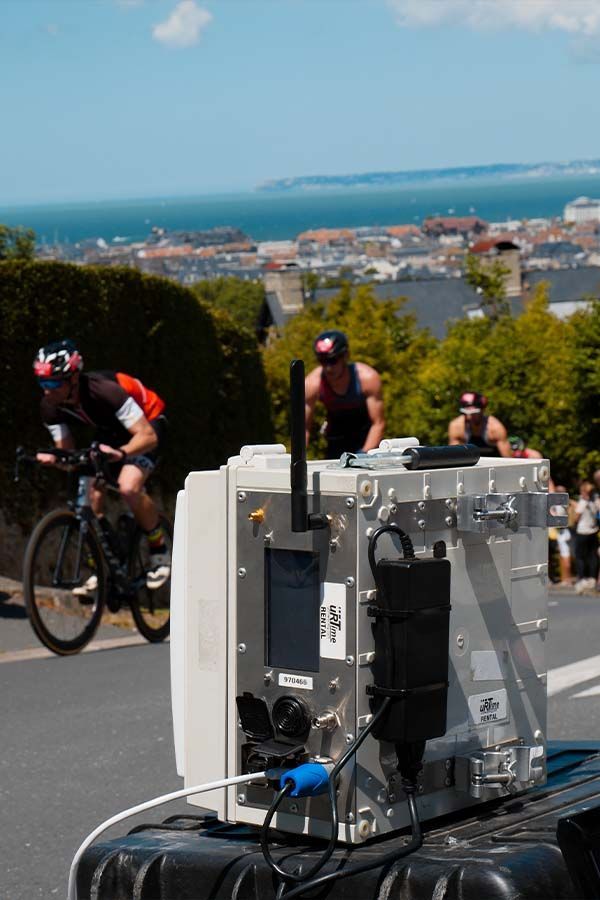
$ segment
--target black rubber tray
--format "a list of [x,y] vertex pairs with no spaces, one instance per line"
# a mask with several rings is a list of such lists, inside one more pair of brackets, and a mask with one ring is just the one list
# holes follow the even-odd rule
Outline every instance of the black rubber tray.
[[[600,806],[600,750],[592,746],[554,745],[549,756],[549,783],[518,798],[497,801],[478,808],[476,814],[448,817],[424,824],[424,847],[385,870],[377,869],[351,878],[339,880],[305,897],[353,900],[553,900],[581,900],[581,883],[576,891],[556,837],[558,820],[578,814],[584,808]],[[225,825],[210,816],[195,816],[169,818],[161,825],[142,826],[122,838],[91,846],[81,859],[78,876],[78,899],[108,900],[275,900],[276,883],[262,856],[255,828]],[[310,865],[323,848],[323,843],[285,837],[272,848],[287,869]],[[388,853],[407,833],[350,849],[341,845],[324,871],[330,871],[348,862],[361,863]]]

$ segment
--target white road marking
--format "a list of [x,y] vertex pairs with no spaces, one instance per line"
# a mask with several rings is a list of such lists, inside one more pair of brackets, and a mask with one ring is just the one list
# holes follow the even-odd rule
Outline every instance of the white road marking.
[[582,660],[549,670],[547,674],[548,678],[547,683],[548,698],[553,696],[588,681],[600,678],[600,655],[596,655]]
[[595,685],[571,696],[570,700],[571,699],[581,699],[600,695],[600,685]]
[[[85,653],[95,652],[149,643],[140,635],[133,635],[130,637],[116,638],[99,640],[93,641],[80,652]],[[44,658],[56,658],[56,655],[47,649],[41,647],[3,653],[0,653],[0,663],[4,663]]]

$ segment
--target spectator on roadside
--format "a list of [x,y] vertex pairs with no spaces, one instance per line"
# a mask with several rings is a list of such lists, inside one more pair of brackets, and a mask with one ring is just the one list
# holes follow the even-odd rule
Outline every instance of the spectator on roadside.
[[580,593],[587,589],[595,589],[598,570],[598,513],[600,509],[600,501],[592,498],[593,484],[588,480],[583,480],[580,485],[580,496],[575,508],[575,555],[577,579],[575,586],[576,593]]
[[539,459],[543,458],[542,454],[537,450],[526,446],[524,439],[516,435],[510,435],[508,439],[511,449],[513,458]]
[[[556,539],[559,554],[560,572],[560,579],[559,586],[566,587],[572,587],[572,567],[571,563],[573,543],[571,529],[574,528],[576,523],[575,514],[576,502],[571,498],[569,498],[567,509],[568,519],[568,526],[560,529],[556,529],[557,535]],[[561,493],[567,493],[567,488],[561,485],[556,485],[556,492]]]

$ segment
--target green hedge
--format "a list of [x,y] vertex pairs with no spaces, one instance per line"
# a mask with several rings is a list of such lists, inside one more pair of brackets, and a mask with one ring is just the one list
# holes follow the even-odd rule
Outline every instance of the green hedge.
[[0,262],[0,370],[2,374],[0,405],[3,439],[0,445],[0,508],[7,519],[28,527],[41,508],[50,506],[65,478],[59,473],[36,473],[16,487],[12,480],[15,448],[19,445],[32,448],[49,445],[49,436],[39,419],[40,392],[32,375],[32,360],[39,345],[68,336],[78,343],[88,369],[117,369],[137,376],[165,399],[170,427],[167,454],[157,477],[166,505],[170,507],[189,470],[218,467],[244,443],[273,440],[268,398],[260,356],[252,335],[220,311],[210,309],[189,290],[167,280],[122,267],[108,268],[84,267],[54,262],[13,262]]

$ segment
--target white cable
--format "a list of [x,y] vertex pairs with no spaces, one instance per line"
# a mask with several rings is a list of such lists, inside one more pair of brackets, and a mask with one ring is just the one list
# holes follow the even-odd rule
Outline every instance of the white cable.
[[247,782],[266,777],[266,772],[259,772],[220,780],[202,785],[198,785],[172,792],[145,802],[121,812],[105,821],[90,833],[80,846],[75,854],[70,868],[68,886],[68,900],[77,900],[76,884],[78,865],[83,854],[96,838],[110,827],[127,818],[167,802],[188,796]]

